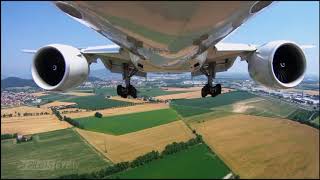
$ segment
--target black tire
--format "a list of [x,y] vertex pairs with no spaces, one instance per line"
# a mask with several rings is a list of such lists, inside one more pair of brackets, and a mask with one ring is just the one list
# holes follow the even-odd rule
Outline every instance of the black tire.
[[213,97],[217,96],[217,94],[213,92],[214,93],[211,93],[212,98]]
[[121,97],[123,98],[127,98],[128,94],[128,92],[126,88],[124,87],[122,87],[121,90],[122,91],[121,94],[122,94]]
[[135,87],[131,85],[129,87],[129,93],[133,98],[137,98],[137,91]]
[[219,94],[221,94],[221,84],[217,84],[216,87],[217,96]]
[[202,88],[201,91],[201,95],[203,98],[207,96],[207,93],[206,86]]
[[118,85],[117,88],[117,95],[122,96],[122,85]]

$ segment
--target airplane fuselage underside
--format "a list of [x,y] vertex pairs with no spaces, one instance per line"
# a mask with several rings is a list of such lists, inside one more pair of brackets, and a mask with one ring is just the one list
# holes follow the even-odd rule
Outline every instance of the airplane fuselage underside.
[[269,2],[237,1],[233,2],[225,1],[217,2],[125,2],[120,3],[118,2],[71,1],[67,2],[55,2],[56,6],[71,17],[95,30],[123,48],[128,53],[132,63],[142,72],[196,72],[205,62],[208,54],[208,50],[237,28],[257,12],[271,3]]

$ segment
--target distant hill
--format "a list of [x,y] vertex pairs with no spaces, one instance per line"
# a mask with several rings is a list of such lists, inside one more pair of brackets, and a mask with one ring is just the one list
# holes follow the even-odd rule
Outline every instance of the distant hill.
[[[17,77],[8,77],[1,80],[1,88],[21,87],[25,87],[27,86],[34,87],[38,87],[35,82],[31,79],[25,79]],[[103,81],[103,80],[97,77],[91,76],[89,76],[87,80],[87,81],[91,82],[96,81]]]
[[90,76],[97,77],[98,77],[104,80],[117,80],[122,79],[122,75],[118,73],[113,73],[109,71],[111,70],[105,69],[97,69],[95,70],[91,70],[90,72]]
[[23,87],[28,86],[33,87],[37,87],[37,86],[33,80],[31,79],[24,79],[16,77],[8,77],[6,78],[1,80],[1,88],[19,87]]
[[92,82],[97,81],[104,81],[102,79],[94,76],[89,76],[86,81]]

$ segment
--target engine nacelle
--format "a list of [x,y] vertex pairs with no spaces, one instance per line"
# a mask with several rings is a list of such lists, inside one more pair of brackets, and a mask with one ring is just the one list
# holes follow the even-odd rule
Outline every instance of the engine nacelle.
[[248,68],[251,78],[265,86],[272,88],[276,88],[281,89],[291,88],[296,86],[303,80],[306,69],[306,61],[305,56],[303,51],[296,43],[288,41],[274,41],[266,44],[258,48],[256,52],[255,52],[247,58],[248,64]]
[[89,66],[88,62],[84,56],[80,52],[80,50],[71,46],[59,44],[52,44],[43,47],[38,50],[35,55],[33,60],[32,67],[32,75],[33,79],[38,86],[46,90],[55,91],[65,91],[71,88],[79,85],[84,82],[87,78],[89,73]]

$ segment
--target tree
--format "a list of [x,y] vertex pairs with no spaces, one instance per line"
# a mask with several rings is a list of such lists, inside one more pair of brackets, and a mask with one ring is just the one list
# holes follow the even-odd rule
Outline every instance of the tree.
[[102,118],[103,115],[101,113],[97,112],[96,112],[94,116],[98,118]]

